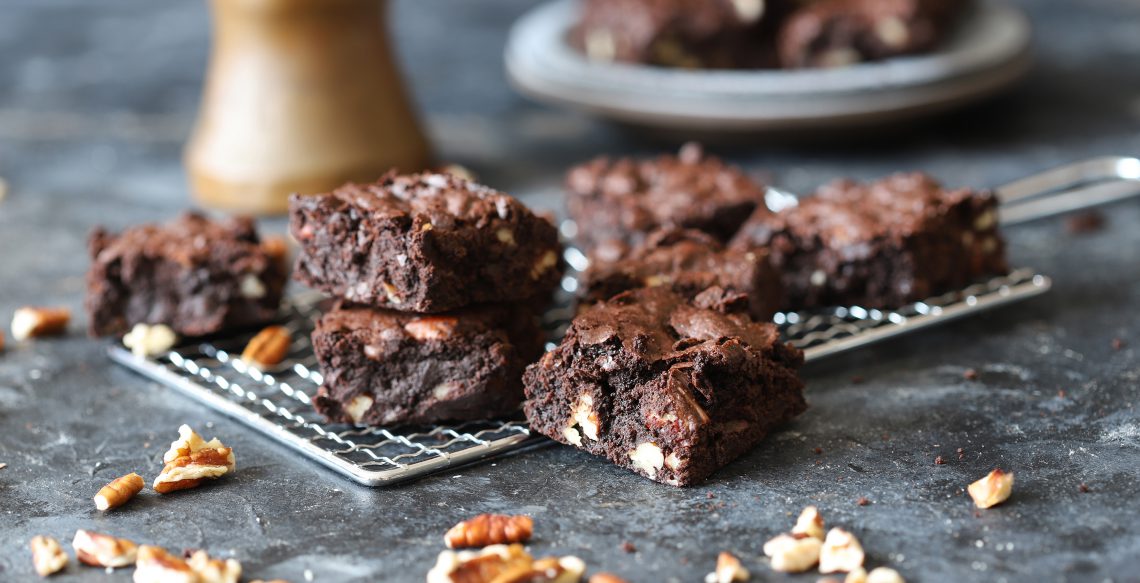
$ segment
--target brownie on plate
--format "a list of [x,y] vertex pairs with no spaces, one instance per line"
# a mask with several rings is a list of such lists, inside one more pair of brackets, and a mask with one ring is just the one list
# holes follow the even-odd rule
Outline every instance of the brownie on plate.
[[138,323],[166,325],[181,335],[198,336],[263,323],[276,317],[287,276],[283,248],[260,241],[252,219],[242,217],[216,222],[196,213],[186,213],[165,225],[144,225],[130,228],[117,235],[97,227],[90,236],[89,247],[92,263],[87,275],[86,307],[89,314],[89,331],[94,336],[124,334]]
[[324,381],[314,401],[316,409],[331,421],[367,425],[413,424],[449,420],[485,419],[517,411],[522,399],[521,373],[526,365],[536,360],[542,352],[543,339],[536,317],[529,308],[487,305],[441,314],[423,315],[370,307],[340,306],[320,316],[312,336],[314,350],[321,367]]
[[542,303],[558,285],[563,269],[557,231],[549,220],[535,215],[516,198],[445,172],[402,175],[390,173],[374,184],[349,184],[323,195],[307,196],[294,195],[290,200],[291,232],[301,245],[295,275],[300,282],[351,302],[420,313],[438,313],[478,303],[531,301]]
[[780,65],[786,68],[817,67],[838,67],[866,61],[876,61],[896,56],[930,51],[946,37],[960,14],[971,4],[965,0],[819,0],[804,5],[787,17],[780,28],[778,46]]
[[776,215],[757,214],[744,225],[730,246],[738,250],[767,249],[783,277],[788,299],[787,308],[792,310],[835,305],[892,308],[960,288],[985,276],[1008,273],[1003,241],[998,231],[997,199],[992,192],[967,189],[947,190],[929,176],[919,173],[899,174],[865,184],[840,179],[820,188],[815,195]]
[[568,212],[578,226],[577,241],[593,259],[606,262],[620,259],[634,246],[642,242],[648,233],[660,227],[673,226],[700,230],[726,242],[755,209],[764,207],[765,188],[736,168],[703,153],[699,145],[690,142],[681,148],[679,155],[664,155],[652,160],[616,159],[602,157],[570,169],[566,178]]
[[781,5],[788,4],[788,0],[714,0],[695,2],[688,0],[585,0],[582,4],[581,19],[570,35],[570,41],[591,60],[606,62],[613,61],[685,68],[750,68],[774,65],[773,21]]
[[664,287],[636,289],[589,307],[575,318],[561,344],[527,369],[524,378],[527,399],[523,407],[532,429],[560,442],[573,445],[657,481],[676,486],[695,484],[756,445],[773,428],[806,410],[798,370],[803,360],[802,352],[780,341],[774,324],[754,322],[746,313],[747,301],[727,301],[724,290],[713,287],[690,300]]
[[743,250],[727,249],[715,238],[699,231],[667,228],[651,233],[643,244],[633,249],[627,258],[615,262],[592,264],[583,276],[584,300],[590,302],[605,300],[621,292],[641,287],[668,286],[685,297],[694,297],[708,288],[718,286],[732,293],[744,294],[748,300],[750,314],[757,319],[768,319],[785,304],[780,275],[773,269],[765,249]]

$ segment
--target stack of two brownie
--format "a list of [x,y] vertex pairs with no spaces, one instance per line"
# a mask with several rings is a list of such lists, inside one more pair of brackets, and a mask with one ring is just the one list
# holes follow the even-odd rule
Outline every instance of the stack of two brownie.
[[485,419],[516,412],[522,400],[522,369],[542,355],[543,339],[537,314],[549,301],[562,276],[561,250],[555,226],[508,195],[449,174],[428,173],[408,175],[389,174],[374,184],[348,184],[328,194],[293,197],[290,202],[290,231],[302,247],[293,277],[338,299],[334,307],[319,318],[311,340],[325,380],[313,404],[329,421],[369,425],[418,424],[449,420]]

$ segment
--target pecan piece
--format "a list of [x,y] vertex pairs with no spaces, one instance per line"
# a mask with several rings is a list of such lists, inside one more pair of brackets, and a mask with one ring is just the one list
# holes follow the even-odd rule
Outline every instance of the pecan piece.
[[274,366],[282,362],[288,353],[291,343],[291,337],[288,329],[282,326],[271,326],[262,330],[252,338],[242,353],[241,359],[250,365],[260,368],[266,368]]
[[80,529],[76,531],[72,544],[75,550],[78,561],[86,565],[105,567],[124,567],[132,565],[136,562],[137,554],[137,545],[130,540],[118,538],[110,535]]
[[461,522],[452,527],[445,535],[445,543],[448,548],[481,547],[498,544],[526,542],[531,537],[533,530],[533,522],[530,516],[519,515],[515,516],[494,514],[483,514]]
[[144,488],[144,480],[136,473],[131,473],[124,476],[117,478],[100,489],[94,497],[94,501],[97,509],[103,511],[115,508],[123,505]]
[[66,567],[68,558],[58,541],[52,537],[37,535],[31,539],[30,545],[33,556],[33,562],[36,573],[43,577],[50,576]]
[[179,428],[180,438],[174,442],[164,456],[165,467],[155,480],[152,487],[158,492],[164,494],[175,491],[196,487],[205,479],[219,477],[234,470],[235,464],[232,448],[224,447],[216,437],[207,443],[187,425],[183,425]]
[[13,338],[18,341],[23,341],[30,338],[61,334],[65,331],[71,316],[70,310],[66,308],[38,307],[22,307],[15,311],[11,324],[11,330]]

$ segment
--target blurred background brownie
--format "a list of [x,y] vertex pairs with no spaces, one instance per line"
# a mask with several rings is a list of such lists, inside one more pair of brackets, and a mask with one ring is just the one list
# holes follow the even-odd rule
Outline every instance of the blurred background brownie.
[[166,224],[135,226],[116,235],[98,227],[91,234],[88,245],[92,263],[88,272],[86,306],[89,316],[89,331],[94,336],[123,334],[136,324],[163,324],[184,336],[199,336],[266,322],[276,317],[286,281],[285,250],[280,241],[261,242],[251,219],[242,217],[215,222],[197,213],[186,213]]
[[867,184],[842,179],[821,187],[814,196],[802,199],[799,205],[775,215],[759,213],[745,224],[730,246],[739,250],[766,248],[783,276],[789,300],[787,308],[795,310],[834,305],[891,308],[963,287],[985,276],[1007,273],[1003,241],[998,231],[997,199],[992,192],[966,189],[947,190],[929,176],[920,173],[898,174]]
[[687,68],[748,68],[773,65],[774,13],[789,0],[710,0],[699,2],[684,0],[585,0],[582,4],[581,20],[571,33],[570,41],[592,60],[624,62]]
[[643,242],[648,233],[658,228],[675,226],[703,231],[722,241],[728,241],[751,212],[764,207],[765,188],[738,168],[726,164],[716,157],[705,155],[698,144],[688,143],[682,147],[678,155],[664,155],[649,160],[599,158],[572,168],[566,176],[568,213],[578,226],[576,241],[594,260],[613,261],[620,259],[633,247]]
[[718,286],[729,292],[746,295],[750,314],[756,319],[768,319],[786,303],[780,276],[772,266],[765,249],[742,250],[728,249],[712,236],[695,230],[663,229],[651,233],[644,244],[637,247],[626,258],[616,262],[591,265],[584,275],[584,300],[590,303],[605,300],[621,292],[642,287],[665,286],[682,295],[691,298],[711,287]]
[[330,193],[312,196],[294,195],[290,201],[290,231],[302,246],[294,278],[312,287],[351,302],[420,313],[436,313],[484,302],[532,301],[544,305],[560,280],[563,268],[557,230],[549,220],[535,215],[519,201],[501,192],[444,172],[402,175],[390,173],[374,184],[348,184]]
[[320,316],[312,337],[314,350],[320,364],[324,381],[314,401],[317,411],[331,421],[369,425],[413,424],[449,420],[487,419],[517,411],[522,399],[521,375],[524,367],[542,354],[543,338],[535,315],[528,309],[497,305],[471,308],[445,314],[421,315],[376,308],[347,306],[336,308]]
[[[562,443],[571,444],[659,482],[679,486],[695,484],[756,445],[770,430],[804,411],[803,384],[796,372],[804,359],[801,351],[781,342],[774,324],[754,322],[746,313],[725,313],[710,308],[704,293],[690,301],[662,286],[630,291],[585,309],[572,323],[562,343],[525,371],[526,400],[524,407],[531,428]],[[720,296],[715,288],[705,294]]]
[[969,8],[970,1],[940,0],[818,0],[807,3],[787,17],[780,27],[778,46],[780,65],[785,68],[822,67],[838,67],[866,61],[875,61],[897,56],[931,51],[950,32],[960,13]]

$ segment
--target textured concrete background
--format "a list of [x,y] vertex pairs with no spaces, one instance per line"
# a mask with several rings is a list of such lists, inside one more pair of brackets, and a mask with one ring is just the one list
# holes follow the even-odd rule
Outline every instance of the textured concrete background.
[[[759,551],[764,539],[790,527],[802,505],[817,504],[830,524],[846,526],[862,539],[871,565],[892,564],[911,581],[1140,581],[1140,420],[1135,409],[1140,385],[1140,205],[1133,201],[1108,208],[1108,230],[1079,238],[1067,234],[1060,219],[1008,229],[1012,259],[1056,277],[1049,297],[808,368],[810,411],[702,487],[680,490],[657,485],[566,447],[544,449],[385,490],[364,489],[318,468],[227,419],[107,362],[102,344],[81,337],[82,317],[69,338],[11,346],[0,358],[0,480],[0,581],[33,580],[26,542],[34,534],[49,534],[68,542],[78,526],[177,549],[198,547],[242,560],[248,577],[327,581],[421,581],[442,545],[441,535],[454,521],[482,511],[527,512],[536,518],[535,554],[575,553],[595,569],[613,570],[635,581],[699,581],[721,550],[735,551],[762,581],[815,581],[816,575],[788,577],[769,572]],[[188,204],[178,153],[193,116],[208,45],[207,16],[200,2],[6,0],[0,10],[0,173],[11,187],[0,208],[0,320],[28,303],[81,305],[85,233],[97,222],[116,227],[170,216]],[[763,141],[721,152],[756,171],[771,171],[780,184],[800,191],[838,175],[874,176],[898,169],[925,169],[954,184],[993,185],[1054,165],[1099,154],[1140,154],[1140,6],[1135,0],[1025,1],[1037,27],[1038,67],[1022,87],[997,101],[883,138],[793,145]],[[666,146],[587,119],[527,103],[506,88],[500,61],[505,29],[530,2],[397,1],[396,32],[414,89],[444,157],[471,165],[491,183],[542,207],[556,208],[558,175],[569,164],[602,151],[646,153]],[[162,452],[183,421],[221,438],[237,451],[239,470],[230,480],[166,498],[147,494],[106,517],[94,511],[90,498],[108,479],[133,470],[153,478]],[[976,515],[963,487],[998,465],[1017,474],[1014,497],[1005,505]],[[58,580],[129,580],[129,570],[110,574],[73,565]],[[967,367],[981,371],[977,382],[962,379]],[[1129,342],[1121,351],[1110,346],[1116,336]]]

